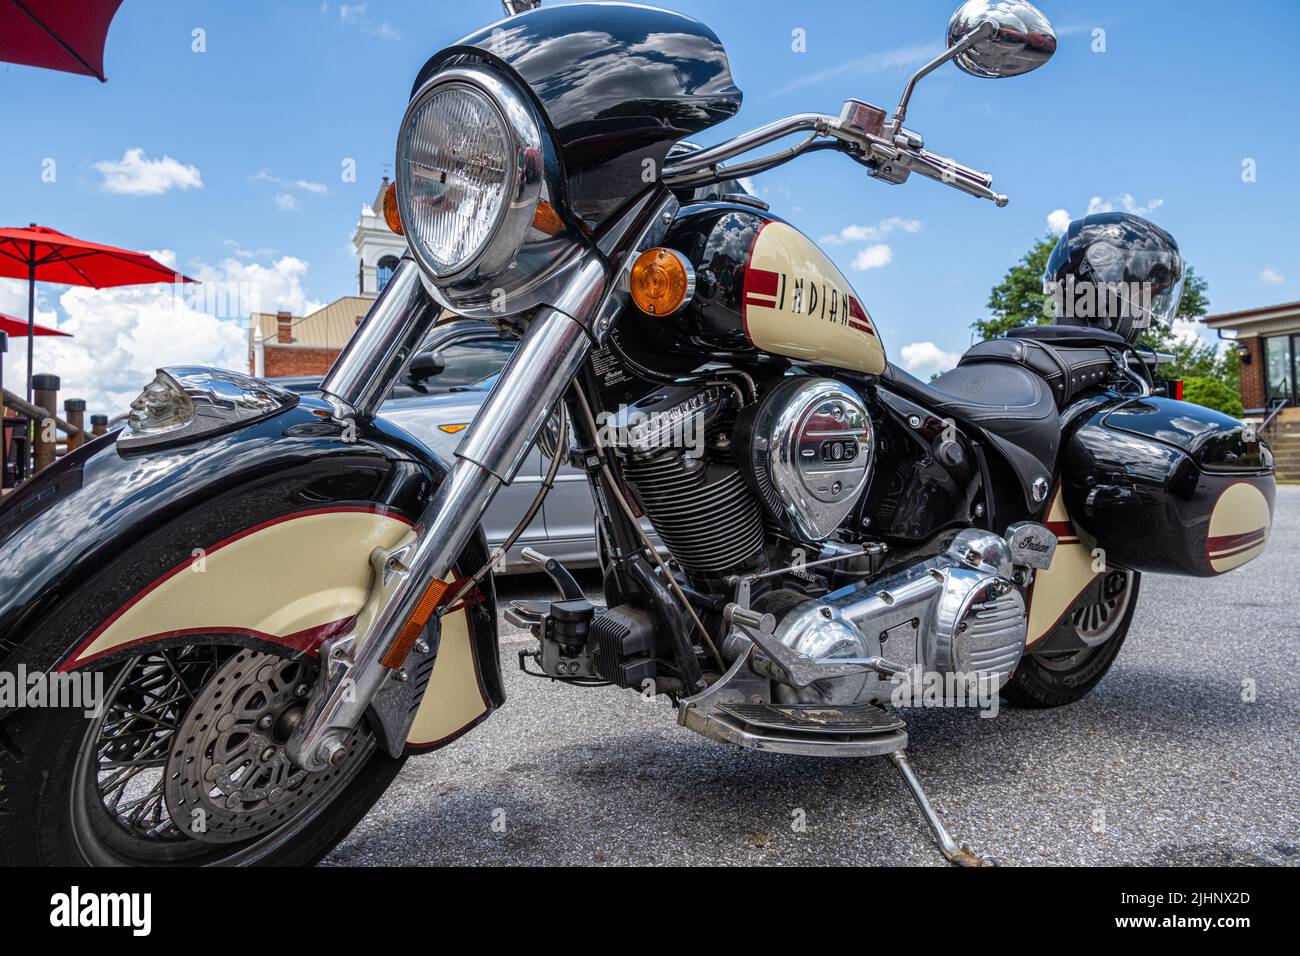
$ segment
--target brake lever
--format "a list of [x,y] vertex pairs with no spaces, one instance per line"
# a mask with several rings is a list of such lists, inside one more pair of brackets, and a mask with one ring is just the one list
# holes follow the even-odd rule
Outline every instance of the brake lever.
[[521,557],[529,563],[539,567],[546,573],[565,601],[585,599],[585,594],[572,575],[559,561],[530,547],[525,547],[521,552]]

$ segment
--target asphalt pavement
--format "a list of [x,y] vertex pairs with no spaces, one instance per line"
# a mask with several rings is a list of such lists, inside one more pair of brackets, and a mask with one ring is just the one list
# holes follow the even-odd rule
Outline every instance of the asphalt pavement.
[[[1007,865],[1300,864],[1300,485],[1279,487],[1272,539],[1262,559],[1215,580],[1145,575],[1133,627],[1114,667],[1089,697],[1066,708],[1038,712],[1004,705],[992,720],[973,710],[907,709],[912,765],[955,837]],[[479,728],[439,752],[411,758],[387,794],[325,863],[335,865],[802,864],[943,865],[921,817],[893,767],[884,759],[839,760],[763,754],[712,743],[678,726],[671,706],[616,689],[579,689],[524,676],[515,659],[526,635],[503,624],[501,651],[509,701]],[[550,593],[545,578],[527,577],[502,582],[502,600]]]

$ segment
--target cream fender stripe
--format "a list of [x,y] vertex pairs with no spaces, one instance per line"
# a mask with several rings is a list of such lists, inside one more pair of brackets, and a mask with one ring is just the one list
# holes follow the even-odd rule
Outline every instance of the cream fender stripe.
[[407,747],[429,748],[445,743],[472,727],[489,713],[488,699],[480,681],[480,674],[469,628],[468,609],[448,611],[443,617],[437,661],[407,739]]
[[1233,482],[1221,493],[1212,510],[1207,535],[1207,557],[1212,571],[1219,575],[1258,557],[1263,552],[1271,526],[1271,515],[1267,499],[1258,488],[1248,482]]
[[[128,647],[188,634],[237,633],[260,638],[312,654],[321,642],[347,625],[363,606],[372,581],[369,556],[374,547],[392,547],[410,531],[409,522],[394,513],[362,508],[306,511],[265,522],[219,542],[168,572],[116,611],[59,668],[66,671]],[[438,659],[408,740],[414,746],[432,746],[449,738],[488,714],[487,696],[480,684],[476,655],[470,638],[468,612],[464,607],[445,615]]]
[[391,513],[357,508],[302,512],[265,522],[198,552],[137,595],[100,626],[70,658],[63,669],[80,666],[106,654],[148,640],[199,632],[246,633],[300,648],[314,637],[322,638],[358,613],[370,588],[369,554],[376,547],[392,547],[409,529],[409,523]]
[[1053,630],[1078,597],[1099,573],[1093,570],[1093,557],[1091,551],[1080,539],[1072,523],[1062,498],[1059,483],[1054,491],[1047,515],[1047,527],[1058,536],[1058,545],[1049,570],[1036,572],[1030,594],[1027,644],[1033,644]]

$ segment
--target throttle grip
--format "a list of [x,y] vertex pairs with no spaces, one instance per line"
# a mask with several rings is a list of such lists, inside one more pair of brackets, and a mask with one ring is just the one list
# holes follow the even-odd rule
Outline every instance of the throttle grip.
[[992,200],[999,208],[1008,204],[1008,196],[991,191],[992,175],[975,169],[950,158],[922,149],[903,153],[904,162],[911,170],[959,189],[971,195]]

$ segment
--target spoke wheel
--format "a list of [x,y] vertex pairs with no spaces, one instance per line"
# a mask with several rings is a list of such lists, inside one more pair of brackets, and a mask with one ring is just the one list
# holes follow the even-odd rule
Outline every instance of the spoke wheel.
[[1106,674],[1123,645],[1132,622],[1140,586],[1140,574],[1124,570],[1114,570],[1102,581],[1100,594],[1093,593],[1085,603],[1078,604],[1069,611],[1069,622],[1082,646],[1075,649],[1055,652],[1035,652],[1031,649],[1022,659],[1010,682],[1002,689],[1003,696],[1016,705],[1041,708],[1061,706],[1078,700],[1087,695]]
[[299,716],[315,665],[238,647],[206,645],[153,651],[127,662],[116,673],[105,695],[102,711],[87,727],[72,778],[73,834],[82,857],[94,865],[222,864],[255,862],[301,832],[357,774],[376,747],[369,730],[353,731],[344,762],[313,775],[290,765],[281,747]]
[[1096,647],[1114,636],[1125,616],[1132,592],[1133,572],[1125,570],[1113,570],[1108,573],[1103,581],[1098,601],[1076,608],[1072,613],[1072,622],[1077,636],[1090,647]]

